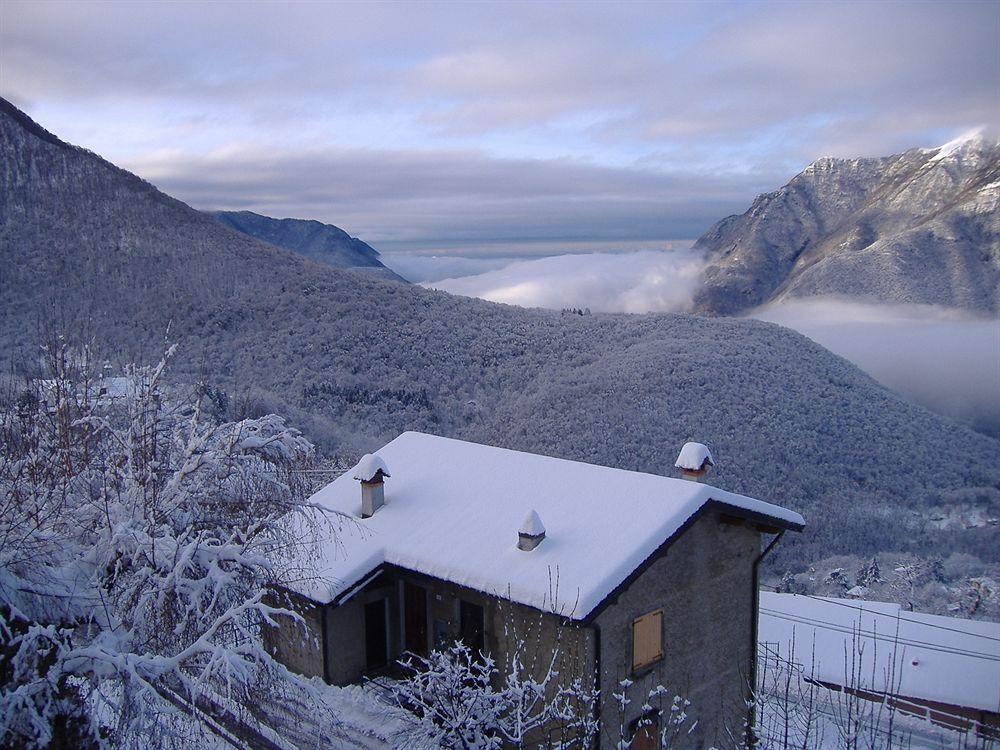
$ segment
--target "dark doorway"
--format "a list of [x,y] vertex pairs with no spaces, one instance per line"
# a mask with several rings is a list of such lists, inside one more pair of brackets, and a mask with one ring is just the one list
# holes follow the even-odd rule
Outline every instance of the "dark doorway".
[[404,649],[415,654],[425,655],[427,650],[427,600],[426,591],[421,587],[406,581],[403,585],[404,635]]
[[365,604],[364,616],[365,622],[366,665],[368,669],[375,669],[385,666],[388,662],[387,609],[387,600],[381,599]]
[[631,742],[629,746],[631,750],[657,750],[660,746],[658,734],[659,734],[659,717],[655,715],[648,715],[644,717],[645,722],[642,727],[637,726],[638,722],[633,722],[633,734]]
[[484,633],[485,627],[483,607],[466,601],[461,600],[459,614],[459,637],[464,644],[469,647],[474,656],[485,650],[485,640]]

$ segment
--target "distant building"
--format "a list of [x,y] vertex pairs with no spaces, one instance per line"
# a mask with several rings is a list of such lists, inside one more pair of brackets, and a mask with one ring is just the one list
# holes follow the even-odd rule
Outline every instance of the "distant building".
[[906,715],[920,717],[940,726],[978,736],[983,744],[974,741],[961,746],[978,747],[1000,739],[1000,624],[904,611],[899,604],[762,592],[760,604],[760,641],[763,657],[794,667],[807,679],[832,691],[825,701],[836,701],[838,693],[845,693],[890,707]]
[[130,393],[140,386],[147,386],[147,383],[123,376],[107,376],[85,379],[80,382],[64,379],[40,379],[32,381],[33,390],[37,391],[42,404],[50,411],[54,411],[61,398],[71,397],[79,401],[85,399],[91,406],[108,407],[125,401]]
[[[696,728],[682,739],[689,748],[720,744],[726,731],[742,732],[747,716],[748,679],[756,662],[757,570],[763,535],[803,529],[803,517],[782,508],[700,483],[552,458],[408,431],[317,493],[313,501],[356,519],[357,528],[345,527],[338,545],[330,545],[321,562],[324,583],[296,584],[291,598],[307,619],[309,635],[290,623],[269,634],[276,656],[296,671],[342,685],[385,670],[404,652],[422,654],[455,638],[490,653],[502,664],[517,632],[533,631],[543,652],[559,643],[561,680],[579,676],[600,688],[601,747],[613,747],[621,720],[614,696],[623,678],[633,679],[635,700],[627,707],[626,726],[635,728],[643,716],[659,722],[643,705],[648,689],[659,684],[690,701]],[[632,749],[655,747],[654,731],[640,730]]]

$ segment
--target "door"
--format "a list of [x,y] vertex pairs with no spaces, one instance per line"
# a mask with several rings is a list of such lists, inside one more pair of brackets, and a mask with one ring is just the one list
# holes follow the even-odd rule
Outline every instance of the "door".
[[629,746],[630,750],[656,750],[660,747],[659,742],[659,724],[658,717],[651,719],[652,723],[646,724],[635,731],[630,745]]
[[417,654],[426,655],[428,635],[427,626],[427,595],[424,588],[405,580],[403,587],[404,650]]
[[388,602],[385,598],[365,604],[364,614],[365,622],[365,636],[366,660],[367,670],[376,669],[384,666],[388,663],[387,606]]

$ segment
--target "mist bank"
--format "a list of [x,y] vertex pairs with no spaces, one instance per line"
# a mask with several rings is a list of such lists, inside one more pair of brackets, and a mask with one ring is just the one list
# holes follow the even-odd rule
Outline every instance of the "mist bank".
[[631,313],[684,311],[690,306],[702,267],[699,256],[689,250],[642,250],[634,252],[613,253],[567,254],[528,260],[515,260],[504,266],[476,274],[427,282],[423,285],[452,293],[520,306],[556,309],[571,308],[588,308],[595,312],[622,312]]
[[1000,320],[972,316],[960,310],[928,305],[892,305],[868,303],[839,298],[818,297],[783,302],[754,311],[751,316],[797,330],[833,352],[851,361],[888,387],[909,399],[939,413],[967,423],[980,431],[1000,438]]

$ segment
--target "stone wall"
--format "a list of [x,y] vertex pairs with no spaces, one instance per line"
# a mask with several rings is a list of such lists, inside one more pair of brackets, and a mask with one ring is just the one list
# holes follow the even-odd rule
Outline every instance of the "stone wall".
[[[742,734],[747,714],[745,703],[753,654],[752,643],[754,607],[753,564],[760,551],[760,533],[746,525],[721,522],[718,512],[708,512],[692,524],[672,545],[601,613],[591,627],[431,577],[393,568],[339,607],[321,607],[299,597],[296,606],[306,619],[307,629],[285,622],[268,636],[278,658],[295,671],[311,676],[324,676],[336,685],[359,681],[366,670],[364,607],[369,602],[387,599],[390,662],[400,656],[403,644],[401,601],[404,580],[420,586],[427,592],[427,648],[443,645],[459,635],[459,604],[461,599],[484,608],[485,646],[500,666],[506,664],[521,642],[523,655],[537,677],[548,667],[551,654],[559,652],[558,670],[564,683],[578,677],[592,687],[599,653],[602,727],[601,748],[616,748],[621,732],[641,716],[648,689],[661,683],[668,691],[662,707],[669,713],[670,698],[678,694],[691,702],[687,710],[697,729],[676,739],[672,747],[694,750],[725,745],[726,733]],[[663,609],[663,659],[633,675],[631,666],[633,620],[656,609]],[[632,700],[623,717],[613,696],[620,691],[619,681],[626,677],[634,682],[628,693]],[[328,674],[323,675],[321,623],[325,609]]]
[[[753,563],[760,550],[760,533],[746,526],[720,523],[718,513],[707,512],[670,546],[667,551],[618,596],[617,600],[598,616],[602,678],[602,748],[615,748],[622,727],[628,728],[640,715],[649,689],[661,683],[668,691],[663,704],[668,714],[671,697],[678,694],[692,703],[686,712],[699,723],[694,731],[675,740],[673,748],[705,748],[725,745],[726,732],[742,733],[747,715],[745,704],[751,665],[754,604]],[[632,623],[636,618],[658,609],[663,609],[662,660],[633,675],[632,671]],[[620,692],[619,681],[625,677],[634,681],[628,692],[632,701],[623,718],[612,693]]]
[[264,632],[264,642],[269,651],[276,659],[295,672],[310,677],[324,677],[322,648],[323,644],[322,624],[323,606],[292,592],[282,590],[273,592],[268,595],[268,604],[294,610],[302,616],[305,622],[295,621],[288,617],[275,617],[277,625],[266,628]]

